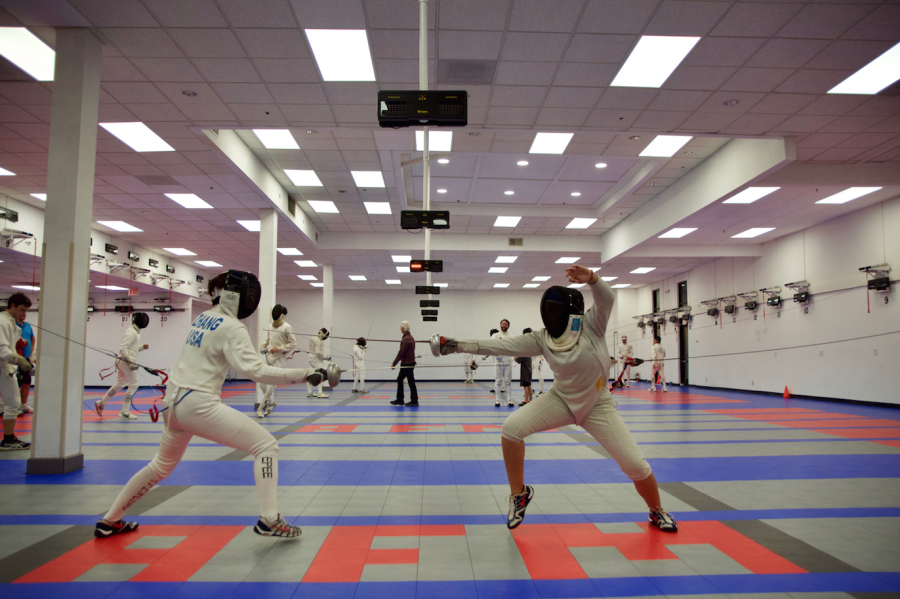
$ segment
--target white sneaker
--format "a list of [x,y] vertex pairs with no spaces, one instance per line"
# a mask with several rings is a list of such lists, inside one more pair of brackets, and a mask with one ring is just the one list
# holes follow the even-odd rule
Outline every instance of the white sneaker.
[[265,409],[264,410],[264,416],[269,416],[277,405],[277,404],[273,402],[271,403],[266,405]]
[[325,394],[321,393],[316,396],[316,397],[321,398],[328,398],[329,396]]
[[139,418],[129,412],[124,411],[120,411],[119,416],[120,419],[129,420],[136,420]]
[[663,392],[667,392],[667,389],[665,388],[663,388]]
[[310,398],[317,396],[313,393],[308,393],[306,397],[309,398]]
[[652,387],[649,390],[649,391],[654,392],[656,391],[656,388]]
[[261,419],[265,417],[265,414],[261,410],[256,412],[256,417],[259,419]]
[[94,408],[99,417],[103,418],[103,414],[104,406],[101,400],[96,400],[94,404],[95,408]]
[[369,392],[365,389],[363,389],[359,392],[362,393],[366,393]]
[[31,414],[33,413],[33,409],[28,405],[22,405],[19,411],[20,414]]

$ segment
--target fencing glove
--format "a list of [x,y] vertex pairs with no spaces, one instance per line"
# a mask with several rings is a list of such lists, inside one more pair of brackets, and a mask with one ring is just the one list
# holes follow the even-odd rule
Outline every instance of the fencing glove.
[[16,363],[19,369],[23,372],[30,372],[33,368],[33,366],[29,360],[20,355],[16,355]]
[[311,373],[306,376],[306,382],[313,386],[317,386],[327,379],[327,371],[320,368]]
[[456,339],[449,339],[442,337],[440,339],[440,351],[441,355],[446,355],[459,352],[458,343]]

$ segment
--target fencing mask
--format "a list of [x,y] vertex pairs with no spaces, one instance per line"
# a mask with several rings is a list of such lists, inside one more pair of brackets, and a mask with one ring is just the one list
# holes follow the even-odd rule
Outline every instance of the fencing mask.
[[541,300],[540,310],[543,323],[554,342],[550,347],[558,351],[564,351],[573,347],[580,335],[584,310],[584,301],[582,293],[576,289],[558,286],[552,286],[545,291]]
[[317,335],[319,339],[323,340],[323,341],[327,339],[330,335],[329,331],[325,328],[323,327],[318,333]]
[[229,310],[237,318],[242,320],[252,315],[256,310],[260,301],[261,287],[257,278],[253,273],[234,270],[229,270],[225,275],[224,289],[216,289],[214,293],[214,303],[218,303]]
[[272,310],[272,320],[275,321],[279,320],[282,317],[287,315],[288,311],[286,307],[276,303]]
[[145,329],[149,324],[149,317],[147,313],[141,312],[135,312],[132,316],[132,323],[136,325],[140,329]]
[[362,337],[361,337],[357,339],[357,345],[364,347],[366,346],[366,339]]

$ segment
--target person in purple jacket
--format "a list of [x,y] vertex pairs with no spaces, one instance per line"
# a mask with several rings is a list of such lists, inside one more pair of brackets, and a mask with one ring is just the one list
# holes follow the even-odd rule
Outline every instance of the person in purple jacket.
[[404,389],[403,382],[404,378],[408,381],[410,389],[410,402],[405,403],[407,407],[414,407],[418,406],[418,395],[415,380],[414,371],[416,355],[415,354],[415,341],[410,332],[410,323],[404,320],[400,324],[400,328],[403,335],[400,346],[400,350],[392,364],[392,369],[396,367],[398,361],[401,366],[400,372],[397,378],[397,396],[395,400],[389,403],[393,405],[404,405]]

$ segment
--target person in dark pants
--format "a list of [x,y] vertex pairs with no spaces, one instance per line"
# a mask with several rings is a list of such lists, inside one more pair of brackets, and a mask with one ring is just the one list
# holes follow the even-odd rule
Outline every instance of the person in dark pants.
[[415,381],[414,368],[416,364],[415,359],[415,341],[410,332],[410,323],[407,321],[403,321],[399,324],[403,335],[401,342],[400,349],[392,365],[393,370],[399,361],[401,368],[397,380],[397,397],[394,401],[390,402],[393,405],[404,405],[404,387],[403,382],[404,378],[408,381],[410,389],[410,402],[406,403],[405,405],[411,407],[418,406],[418,395]]
[[[514,359],[520,364],[520,384],[523,388],[524,394],[524,401],[518,405],[521,407],[532,401],[532,357],[518,357]],[[522,334],[527,334],[532,332],[532,328],[525,328]]]

